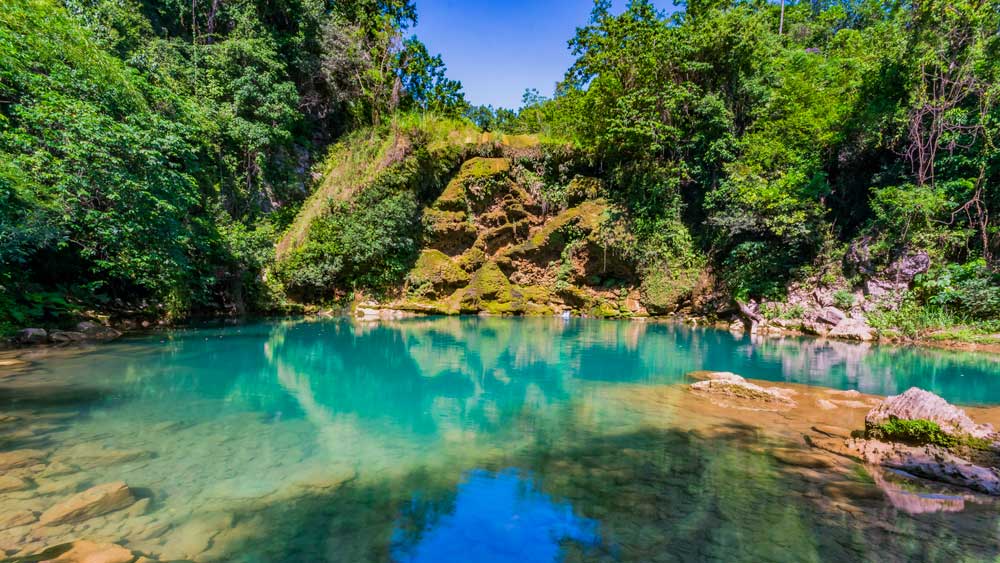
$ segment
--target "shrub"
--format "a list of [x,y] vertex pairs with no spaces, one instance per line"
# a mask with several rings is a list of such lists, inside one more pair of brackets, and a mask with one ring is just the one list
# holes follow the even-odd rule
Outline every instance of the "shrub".
[[854,306],[855,298],[853,294],[849,291],[841,289],[834,292],[833,297],[834,302],[837,307],[843,309],[849,309]]

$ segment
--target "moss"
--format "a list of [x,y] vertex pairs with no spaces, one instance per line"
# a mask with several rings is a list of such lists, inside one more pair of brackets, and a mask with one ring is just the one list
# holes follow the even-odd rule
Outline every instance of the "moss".
[[566,210],[546,222],[530,239],[525,245],[525,249],[537,248],[547,244],[554,234],[570,225],[575,225],[586,232],[590,232],[598,228],[604,219],[609,205],[603,200],[595,200],[585,202],[575,207]]
[[466,182],[508,173],[511,166],[509,159],[503,158],[497,158],[475,157],[463,163],[457,177],[461,181]]
[[437,289],[453,287],[463,284],[469,280],[469,275],[457,264],[445,254],[437,250],[423,250],[407,277],[407,281],[416,294],[434,295]]
[[592,316],[598,318],[617,318],[625,316],[613,303],[602,300],[587,312]]
[[678,308],[682,301],[691,295],[700,274],[697,269],[689,268],[676,268],[665,265],[648,268],[641,274],[640,291],[641,299],[644,306],[652,312],[660,314],[673,312]]
[[477,246],[472,246],[456,259],[458,265],[468,272],[473,272],[479,269],[487,260],[487,256],[483,249]]
[[932,421],[923,419],[901,419],[894,417],[890,417],[889,421],[868,429],[867,433],[868,437],[877,439],[914,445],[935,445],[947,448],[954,448],[962,446],[978,449],[986,449],[990,447],[990,441],[966,436],[957,436],[946,433],[938,424]]
[[449,182],[442,193],[432,205],[433,209],[444,211],[465,212],[468,208],[466,197],[465,185],[460,178],[456,177]]
[[566,202],[571,205],[575,205],[586,200],[590,200],[597,199],[600,195],[602,190],[601,181],[597,178],[581,176],[576,176],[566,188],[565,194]]
[[511,298],[511,284],[495,262],[490,261],[485,263],[472,277],[469,284],[466,288],[462,298],[463,304],[470,303],[478,303],[488,301],[509,302]]

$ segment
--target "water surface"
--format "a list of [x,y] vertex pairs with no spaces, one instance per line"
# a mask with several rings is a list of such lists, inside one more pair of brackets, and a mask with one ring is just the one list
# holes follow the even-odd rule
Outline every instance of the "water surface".
[[[773,444],[741,427],[709,435],[664,424],[651,427],[608,394],[615,389],[684,383],[687,372],[702,369],[732,371],[753,378],[818,385],[884,395],[919,386],[960,404],[1000,404],[1000,374],[995,356],[794,338],[759,339],[665,323],[548,319],[437,318],[366,324],[346,320],[290,321],[158,333],[107,345],[84,354],[38,353],[29,370],[0,382],[0,406],[22,420],[7,426],[0,449],[37,448],[49,456],[32,489],[2,499],[0,511],[40,510],[89,485],[121,479],[150,499],[148,512],[124,524],[108,517],[64,533],[117,541],[160,557],[206,561],[532,561],[821,560],[993,559],[998,553],[996,509],[972,506],[960,513],[909,515],[880,500],[862,507],[874,519],[818,506],[803,476],[780,467],[761,450]],[[0,532],[0,547],[10,551],[40,539],[30,525],[27,530]],[[872,480],[859,468],[858,480]]]

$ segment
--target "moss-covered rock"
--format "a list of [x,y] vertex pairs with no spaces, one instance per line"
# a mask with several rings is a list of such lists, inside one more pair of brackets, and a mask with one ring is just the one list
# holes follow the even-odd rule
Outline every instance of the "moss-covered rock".
[[474,273],[462,296],[462,307],[472,306],[492,302],[507,303],[511,301],[511,283],[494,261],[489,261]]
[[641,274],[640,289],[641,303],[651,312],[655,314],[663,314],[675,312],[685,300],[689,299],[700,275],[700,271],[693,268],[676,268],[665,265],[647,269]]
[[422,251],[414,266],[407,276],[407,281],[411,292],[417,295],[432,297],[447,293],[469,281],[470,277],[461,267],[450,258],[439,250],[430,249]]
[[424,241],[426,246],[443,252],[448,255],[455,256],[463,253],[474,243],[478,235],[475,225],[470,222],[466,211],[453,211],[429,208],[424,210],[422,225],[424,229]]

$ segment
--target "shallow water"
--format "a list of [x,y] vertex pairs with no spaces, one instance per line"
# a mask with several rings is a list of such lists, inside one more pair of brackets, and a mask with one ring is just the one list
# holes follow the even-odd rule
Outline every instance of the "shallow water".
[[[548,319],[434,318],[361,325],[350,320],[290,321],[162,333],[106,345],[85,353],[37,352],[29,368],[0,381],[0,409],[20,418],[0,426],[0,451],[32,448],[44,451],[46,459],[26,474],[33,488],[0,495],[0,517],[21,510],[39,512],[87,486],[121,479],[150,500],[147,514],[103,517],[54,531],[30,524],[0,532],[0,547],[11,553],[79,536],[115,542],[162,558],[204,561],[664,561],[710,559],[759,561],[864,560],[992,560],[1000,551],[996,506],[970,503],[960,512],[911,515],[870,494],[838,509],[818,501],[808,476],[775,463],[767,453],[775,439],[741,426],[706,433],[681,423],[698,416],[684,402],[668,404],[654,425],[614,391],[683,383],[687,372],[702,369],[733,371],[752,378],[817,385],[883,395],[919,385],[959,404],[1000,405],[1000,370],[995,356],[802,339],[749,339],[721,331],[658,323]],[[856,480],[868,484],[873,479],[858,466]]]

